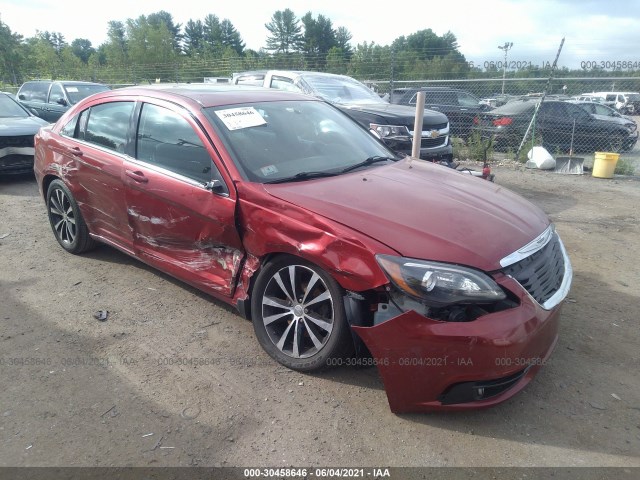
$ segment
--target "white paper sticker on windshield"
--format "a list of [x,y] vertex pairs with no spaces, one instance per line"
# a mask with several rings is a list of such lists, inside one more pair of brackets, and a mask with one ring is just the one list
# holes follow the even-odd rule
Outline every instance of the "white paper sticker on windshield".
[[237,108],[221,110],[215,112],[216,114],[223,122],[229,130],[234,130],[257,126],[263,125],[267,123],[255,108],[251,107],[240,107],[242,108]]
[[77,87],[67,86],[66,88],[67,92],[72,93],[76,93],[78,92],[78,88]]

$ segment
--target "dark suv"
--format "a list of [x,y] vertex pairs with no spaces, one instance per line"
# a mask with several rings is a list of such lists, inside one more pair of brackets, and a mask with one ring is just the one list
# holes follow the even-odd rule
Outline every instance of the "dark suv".
[[[415,116],[415,108],[399,105],[393,105],[383,100],[366,85],[348,76],[327,73],[304,71],[288,71],[270,70],[237,73],[233,75],[232,83],[236,85],[251,85],[303,93],[320,98],[330,103],[379,137],[385,144],[398,153],[411,155]],[[425,109],[423,119],[420,154],[420,159],[448,162],[452,161],[452,146],[450,140],[449,120],[441,113]]]
[[451,134],[457,136],[468,136],[471,132],[474,118],[480,113],[492,109],[488,104],[481,103],[480,99],[466,91],[445,87],[405,87],[393,89],[390,96],[390,103],[415,107],[419,90],[425,92],[425,108],[441,112],[446,115],[450,122]]
[[15,98],[24,106],[38,116],[52,123],[56,121],[73,105],[82,99],[96,93],[105,91],[110,89],[108,86],[97,83],[77,81],[63,81],[38,80],[25,82],[20,88]]

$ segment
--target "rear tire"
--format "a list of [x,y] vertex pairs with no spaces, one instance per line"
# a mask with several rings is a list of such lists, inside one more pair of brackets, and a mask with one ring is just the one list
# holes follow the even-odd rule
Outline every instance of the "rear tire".
[[59,244],[68,252],[74,254],[78,254],[90,250],[96,246],[96,242],[90,237],[88,229],[85,223],[78,206],[72,194],[65,184],[60,179],[56,179],[51,182],[48,188],[46,196],[46,202],[49,220],[55,237]]

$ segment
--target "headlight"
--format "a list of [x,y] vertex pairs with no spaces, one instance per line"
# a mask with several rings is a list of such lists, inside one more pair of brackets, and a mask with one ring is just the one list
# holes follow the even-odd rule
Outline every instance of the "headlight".
[[381,139],[400,136],[403,137],[409,137],[409,131],[406,126],[388,125],[382,125],[370,123],[370,127],[371,131],[375,133]]
[[457,304],[475,304],[490,303],[505,299],[506,295],[490,277],[479,271],[468,268],[450,264],[418,260],[386,255],[376,255],[379,264],[396,287],[408,295],[430,306],[439,307]]

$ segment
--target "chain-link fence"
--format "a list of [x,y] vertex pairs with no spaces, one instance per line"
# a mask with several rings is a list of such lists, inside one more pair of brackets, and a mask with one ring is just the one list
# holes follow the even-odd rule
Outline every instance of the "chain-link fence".
[[[449,118],[454,154],[457,158],[481,159],[485,154],[486,138],[493,139],[490,155],[525,160],[527,152],[533,145],[542,145],[553,155],[581,155],[591,159],[596,151],[621,153],[620,167],[628,173],[640,166],[640,147],[637,143],[638,134],[637,123],[640,118],[640,80],[633,72],[595,71],[593,76],[559,76],[549,81],[550,70],[508,72],[507,76],[496,73],[496,78],[455,78],[451,72],[445,75],[447,79],[420,78],[416,75],[396,74],[399,60],[392,56],[365,63],[356,68],[344,62],[339,65],[326,65],[318,70],[349,75],[368,85],[382,97],[393,103],[415,105],[417,91],[426,91],[426,108],[441,111]],[[186,61],[156,65],[127,65],[59,71],[53,76],[57,78],[95,81],[108,84],[115,88],[126,85],[162,82],[204,82],[206,77],[229,78],[235,72],[257,69],[310,70],[308,58],[268,56],[257,58],[232,58],[213,61]],[[478,71],[459,76],[487,75]],[[18,87],[4,86],[3,90],[15,91]],[[52,77],[34,74],[28,78]]]
[[425,91],[425,108],[442,112],[449,118],[454,145],[454,152],[459,157],[482,158],[487,139],[492,138],[492,151],[503,157],[514,158],[524,161],[529,150],[536,145],[544,146],[553,156],[580,155],[590,159],[596,151],[621,153],[620,170],[631,174],[635,166],[640,165],[640,148],[637,144],[638,136],[637,123],[640,117],[640,77],[594,77],[590,78],[556,78],[549,82],[549,78],[449,80],[377,81],[367,83],[391,103],[415,106],[418,91]]

